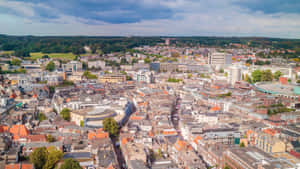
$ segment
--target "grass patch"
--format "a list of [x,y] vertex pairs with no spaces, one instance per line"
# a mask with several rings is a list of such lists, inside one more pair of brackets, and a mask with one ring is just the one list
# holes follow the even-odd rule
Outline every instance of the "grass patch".
[[66,60],[73,60],[75,59],[75,55],[72,53],[49,53],[49,54],[38,52],[33,52],[35,53],[30,53],[30,57],[31,55],[30,59],[35,60],[41,58],[45,55],[47,55],[51,58]]
[[14,53],[14,51],[1,51],[0,54],[6,54],[10,55]]
[[176,83],[180,83],[178,82],[184,81],[182,79],[170,78],[169,77],[168,82]]

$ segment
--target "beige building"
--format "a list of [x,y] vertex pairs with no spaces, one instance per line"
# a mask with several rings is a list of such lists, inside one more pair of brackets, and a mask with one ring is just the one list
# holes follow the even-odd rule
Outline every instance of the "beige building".
[[102,76],[99,78],[100,83],[114,83],[125,82],[126,80],[126,76],[122,74],[106,74]]
[[76,125],[80,126],[83,124],[84,126],[97,127],[102,127],[103,125],[102,123],[105,118],[112,117],[117,121],[119,121],[121,120],[123,116],[120,114],[118,114],[114,111],[105,106],[103,107],[89,108],[77,110],[71,112],[71,121],[75,122],[76,124]]
[[272,136],[268,134],[262,133],[263,134],[258,134],[258,136],[256,138],[255,146],[262,150],[269,153],[276,153],[285,152],[286,148],[286,146],[284,142],[276,137]]

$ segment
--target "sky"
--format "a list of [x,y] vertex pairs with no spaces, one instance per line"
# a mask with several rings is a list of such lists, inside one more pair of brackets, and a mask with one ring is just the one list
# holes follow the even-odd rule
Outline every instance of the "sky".
[[300,39],[300,0],[0,0],[0,34],[19,35],[76,35],[99,36],[246,36],[269,37],[292,38]]

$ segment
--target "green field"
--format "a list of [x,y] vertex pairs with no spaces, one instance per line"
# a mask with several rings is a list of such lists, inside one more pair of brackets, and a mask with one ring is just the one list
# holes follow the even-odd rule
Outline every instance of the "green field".
[[35,60],[41,58],[45,55],[47,55],[51,58],[54,58],[66,60],[73,60],[75,59],[75,55],[72,53],[53,53],[47,54],[39,52],[34,52],[36,53],[30,53],[30,57],[31,55],[30,59]]
[[15,51],[0,51],[0,54],[11,54]]

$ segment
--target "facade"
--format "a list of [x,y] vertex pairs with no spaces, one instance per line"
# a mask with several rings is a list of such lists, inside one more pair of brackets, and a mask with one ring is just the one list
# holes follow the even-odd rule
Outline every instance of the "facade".
[[208,63],[212,65],[228,65],[232,64],[232,55],[230,54],[224,53],[220,53],[214,52],[216,53],[211,53],[209,54]]
[[77,61],[71,61],[71,62],[64,64],[62,64],[62,68],[64,72],[75,72],[82,71],[82,63]]
[[176,72],[174,71],[178,70],[178,65],[177,64],[169,63],[160,63],[160,71],[165,72]]
[[287,161],[279,159],[277,159],[273,157],[269,154],[261,150],[254,147],[246,147],[242,148],[231,148],[226,150],[223,154],[223,162],[222,166],[224,167],[228,167],[232,169],[273,169],[277,168],[284,169],[290,168],[288,169],[295,169],[298,167],[297,166]]
[[286,148],[286,146],[284,142],[277,138],[273,136],[263,133],[264,134],[259,134],[256,138],[256,147],[257,147],[262,150],[269,153],[276,153],[285,152]]
[[126,80],[126,76],[122,74],[106,74],[102,76],[99,78],[100,83],[116,83],[125,82]]
[[140,70],[137,74],[136,77],[136,81],[138,82],[153,83],[154,83],[154,77],[152,72],[144,70]]
[[241,75],[242,77],[241,70],[241,69],[237,67],[232,67],[231,70],[230,75],[230,79],[231,85],[234,85],[236,82],[241,81]]
[[102,123],[105,118],[111,117],[116,118],[117,122],[118,120],[119,122],[122,117],[118,115],[115,111],[108,109],[102,108],[98,107],[100,108],[91,109],[91,108],[81,110],[73,111],[71,113],[71,121],[75,122],[76,124],[76,125],[80,126],[83,124],[84,126],[95,127],[102,127]]
[[101,60],[97,61],[89,61],[88,64],[88,68],[91,69],[105,69],[105,61],[99,61]]

